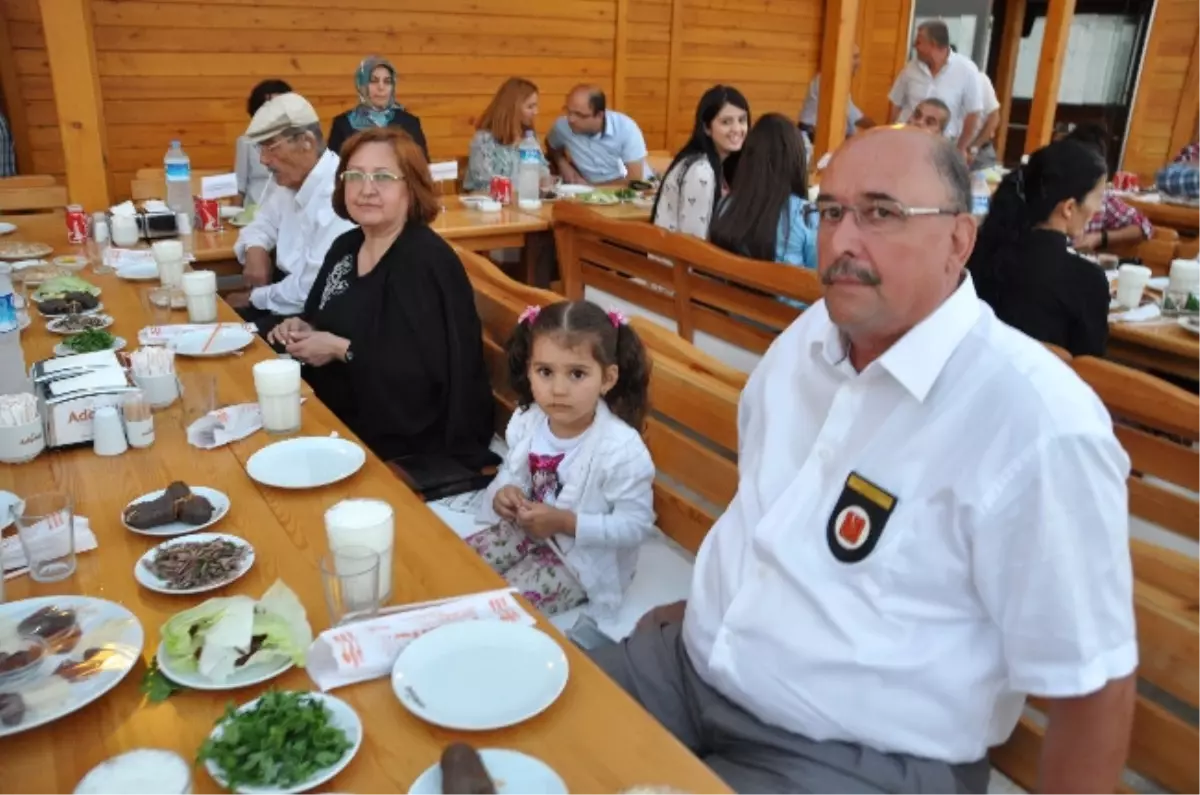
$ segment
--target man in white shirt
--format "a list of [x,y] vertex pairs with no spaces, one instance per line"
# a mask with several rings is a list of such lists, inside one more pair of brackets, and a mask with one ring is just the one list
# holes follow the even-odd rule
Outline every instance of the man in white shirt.
[[845,142],[822,175],[818,268],[826,293],[775,341],[745,387],[739,413],[739,485],[734,500],[706,537],[697,557],[690,600],[650,612],[624,644],[594,653],[597,662],[732,787],[741,792],[986,792],[989,749],[1010,736],[1027,694],[1047,699],[1048,722],[1041,760],[1041,791],[1113,792],[1127,753],[1137,664],[1125,480],[1130,467],[1102,403],[1071,369],[1041,345],[1003,323],[977,297],[965,266],[976,235],[966,166],[946,140],[912,128],[872,130]]
[[[810,147],[815,136],[820,99],[820,73],[813,76],[799,118],[799,126],[805,135],[807,143]],[[874,126],[874,122],[864,114],[854,103],[852,97],[847,97],[845,137],[850,137],[859,129],[867,129]],[[853,49],[851,74],[855,76],[861,65],[861,54],[857,43]]]
[[334,240],[355,225],[337,216],[331,204],[339,158],[325,146],[319,119],[311,104],[297,93],[283,93],[266,102],[254,115],[245,135],[258,147],[261,162],[272,172],[277,186],[258,209],[253,221],[242,230],[233,250],[244,267],[244,279],[252,289],[226,298],[245,320],[254,322],[264,336],[286,317],[301,314],[312,285]]
[[938,97],[951,109],[951,118],[946,135],[957,140],[958,148],[965,158],[979,128],[981,111],[983,107],[977,68],[971,60],[951,50],[948,29],[943,21],[931,20],[918,26],[913,46],[917,56],[907,64],[897,78],[889,94],[892,122],[906,122],[917,104],[926,98]]
[[995,149],[994,140],[1000,124],[1000,103],[992,82],[986,73],[980,69],[978,73],[982,106],[979,130],[968,149],[969,164],[973,170],[988,168],[998,163],[998,155]]

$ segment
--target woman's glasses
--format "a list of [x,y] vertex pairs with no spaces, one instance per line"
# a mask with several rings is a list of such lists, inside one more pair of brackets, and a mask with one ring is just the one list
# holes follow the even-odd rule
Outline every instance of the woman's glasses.
[[362,186],[369,182],[374,183],[379,187],[394,185],[405,180],[401,175],[385,171],[380,171],[371,173],[354,170],[346,170],[341,175],[341,179],[344,184]]

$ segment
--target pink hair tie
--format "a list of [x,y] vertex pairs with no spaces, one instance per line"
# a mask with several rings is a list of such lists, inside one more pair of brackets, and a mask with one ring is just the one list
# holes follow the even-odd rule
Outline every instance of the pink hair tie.
[[623,313],[616,309],[612,309],[607,314],[614,327],[617,328],[624,325],[628,325],[628,318]]
[[531,326],[536,322],[542,308],[532,305],[528,305],[521,313],[518,318],[518,325],[523,324]]

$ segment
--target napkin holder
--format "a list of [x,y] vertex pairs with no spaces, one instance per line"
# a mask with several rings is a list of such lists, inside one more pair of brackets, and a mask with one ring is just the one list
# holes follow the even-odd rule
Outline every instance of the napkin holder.
[[143,239],[152,240],[175,237],[179,234],[176,215],[171,212],[141,212],[136,216],[140,235]]
[[[45,430],[46,445],[50,448],[66,447],[90,443],[93,438],[92,418],[96,409],[105,406],[119,407],[126,394],[136,390],[115,355],[110,350],[93,354],[55,358],[36,362],[32,369],[32,378]],[[79,388],[69,388],[73,383]]]

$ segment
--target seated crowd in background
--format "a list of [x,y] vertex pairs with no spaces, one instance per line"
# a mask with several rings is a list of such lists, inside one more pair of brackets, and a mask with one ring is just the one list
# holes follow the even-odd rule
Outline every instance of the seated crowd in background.
[[356,132],[379,127],[397,127],[410,134],[428,160],[428,147],[419,118],[408,112],[396,100],[396,70],[389,60],[376,56],[370,56],[361,62],[355,74],[355,86],[359,101],[358,106],[335,117],[331,125],[328,140],[329,148],[337,155],[346,140]]

